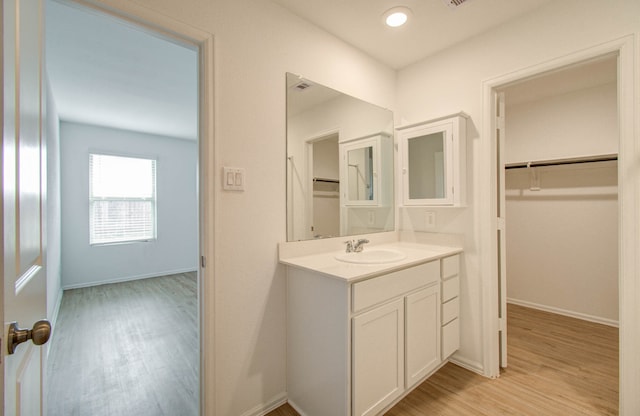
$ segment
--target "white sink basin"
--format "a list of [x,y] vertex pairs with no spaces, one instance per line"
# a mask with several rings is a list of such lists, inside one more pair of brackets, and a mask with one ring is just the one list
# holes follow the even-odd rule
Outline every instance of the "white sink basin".
[[337,260],[350,263],[365,264],[377,264],[390,263],[402,260],[406,258],[406,254],[400,251],[392,249],[374,249],[368,250],[366,249],[361,252],[341,253],[335,256]]

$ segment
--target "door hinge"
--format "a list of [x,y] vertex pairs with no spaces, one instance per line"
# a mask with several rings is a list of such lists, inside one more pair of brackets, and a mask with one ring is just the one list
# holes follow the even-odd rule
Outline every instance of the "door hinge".
[[501,332],[505,332],[506,330],[506,319],[504,318],[499,318],[499,331]]
[[201,267],[204,268],[206,267],[206,260],[205,256],[201,256]]

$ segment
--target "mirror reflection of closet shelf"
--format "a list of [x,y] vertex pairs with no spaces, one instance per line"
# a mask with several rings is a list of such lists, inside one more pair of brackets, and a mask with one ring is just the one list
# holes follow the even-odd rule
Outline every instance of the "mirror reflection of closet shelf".
[[461,112],[452,115],[396,128],[401,156],[403,206],[464,206],[466,189],[466,123],[469,116]]
[[339,144],[339,149],[341,165],[340,172],[341,193],[341,206],[391,206],[393,190],[391,181],[393,169],[393,138],[388,134],[383,132]]

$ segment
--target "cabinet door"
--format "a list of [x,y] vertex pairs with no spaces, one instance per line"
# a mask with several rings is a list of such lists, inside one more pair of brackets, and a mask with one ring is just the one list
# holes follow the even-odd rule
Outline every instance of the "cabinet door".
[[397,128],[402,167],[403,201],[404,206],[414,206],[418,205],[427,206],[438,205],[463,206],[465,201],[464,195],[466,191],[465,183],[466,149],[466,115],[459,113],[458,114],[414,125]]
[[403,132],[400,139],[403,164],[404,205],[453,205],[452,162],[452,130],[451,123],[429,127],[423,127],[415,131]]
[[379,184],[380,158],[380,138],[368,138],[338,145],[341,159],[340,176],[341,205],[346,206],[376,206],[379,202],[379,195],[380,189]]
[[411,387],[438,366],[440,362],[440,310],[439,285],[435,284],[406,297],[405,311],[406,315],[406,334],[405,375],[407,388]]
[[404,392],[404,300],[402,298],[353,318],[352,325],[352,366],[353,416],[375,415]]

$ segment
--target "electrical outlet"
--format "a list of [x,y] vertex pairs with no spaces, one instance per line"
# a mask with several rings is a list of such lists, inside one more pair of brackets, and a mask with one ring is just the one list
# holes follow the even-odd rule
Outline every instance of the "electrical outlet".
[[368,211],[368,225],[374,225],[375,223],[375,211],[371,210],[372,211]]
[[436,213],[432,211],[426,211],[425,214],[425,228],[429,229],[434,228],[435,228],[436,224]]

